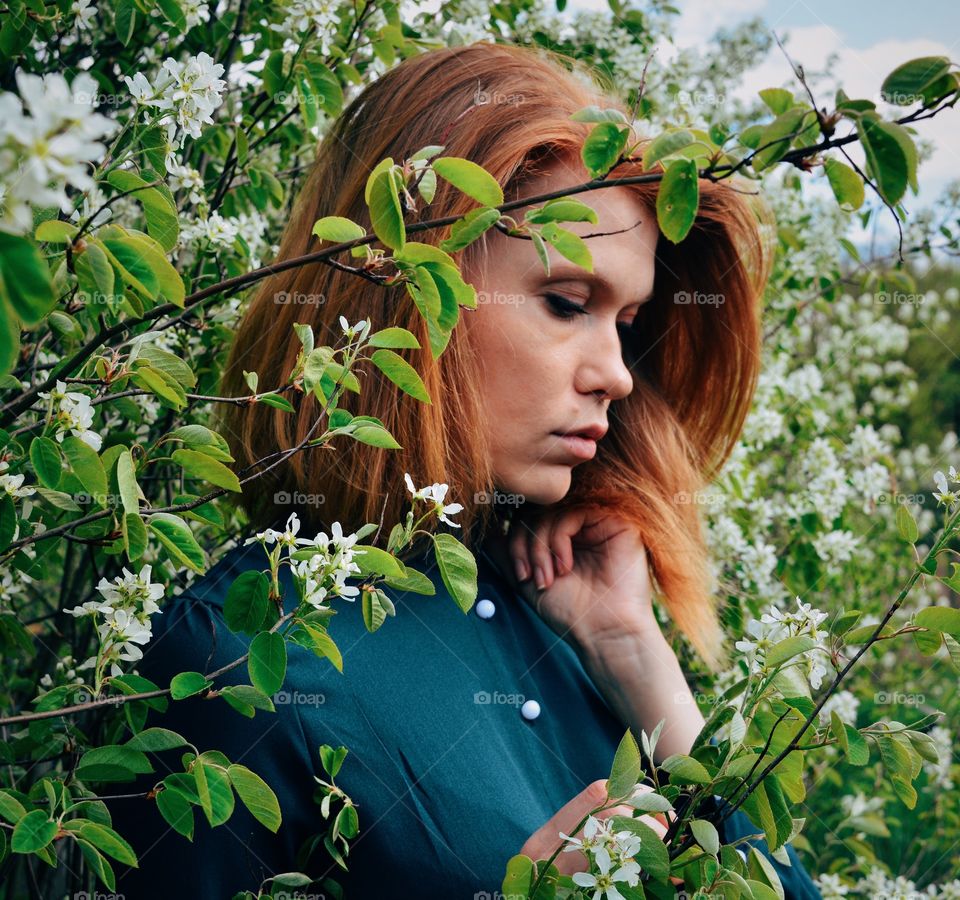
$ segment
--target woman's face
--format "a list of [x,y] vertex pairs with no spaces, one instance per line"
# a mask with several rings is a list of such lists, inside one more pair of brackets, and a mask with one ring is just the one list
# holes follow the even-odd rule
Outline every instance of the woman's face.
[[[593,274],[577,266],[548,245],[551,272],[547,276],[532,241],[489,232],[489,261],[485,271],[464,274],[478,290],[478,308],[465,316],[472,344],[480,359],[485,400],[493,433],[489,436],[497,491],[524,495],[526,501],[546,505],[560,500],[569,490],[572,469],[596,454],[596,441],[566,438],[560,435],[593,427],[599,439],[607,428],[610,402],[627,396],[633,388],[632,375],[623,359],[621,329],[630,324],[652,292],[658,229],[654,213],[626,187],[613,187],[574,195],[596,211],[599,223],[581,222],[561,223],[561,227],[581,235],[605,233],[586,241],[593,257]],[[539,194],[590,180],[578,159],[553,165],[524,189],[526,195]],[[524,209],[510,213],[520,222]]]

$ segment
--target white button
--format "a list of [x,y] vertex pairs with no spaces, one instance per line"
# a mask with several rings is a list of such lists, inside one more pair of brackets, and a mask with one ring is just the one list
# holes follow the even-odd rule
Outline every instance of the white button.
[[521,713],[525,719],[532,720],[538,717],[541,711],[539,703],[535,700],[528,700],[521,706]]
[[484,619],[489,619],[495,614],[495,604],[490,600],[485,598],[478,601],[476,605],[476,611],[477,615]]

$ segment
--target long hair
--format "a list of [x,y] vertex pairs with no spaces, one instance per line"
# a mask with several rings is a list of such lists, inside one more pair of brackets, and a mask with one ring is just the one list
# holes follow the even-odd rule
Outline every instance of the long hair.
[[[654,585],[673,621],[712,671],[727,664],[696,493],[716,474],[734,448],[754,396],[760,361],[760,298],[771,267],[762,227],[770,218],[768,208],[727,183],[700,179],[700,207],[690,234],[676,246],[661,235],[656,250],[654,298],[643,305],[623,351],[633,373],[634,391],[609,406],[609,430],[593,459],[573,469],[571,490],[558,506],[602,506],[634,523],[647,549]],[[246,486],[240,501],[254,524],[282,521],[292,509],[318,530],[337,520],[352,531],[366,522],[384,523],[380,540],[404,514],[409,500],[402,473],[409,472],[417,484],[449,483],[449,500],[465,504],[457,519],[468,547],[498,523],[496,504],[474,502],[476,497],[494,489],[477,356],[471,349],[469,329],[459,323],[439,359],[431,357],[427,325],[403,286],[383,286],[321,263],[280,272],[264,280],[240,322],[224,374],[222,392],[231,396],[247,394],[242,370],[257,370],[262,390],[285,384],[300,349],[292,324],[310,323],[319,345],[340,340],[339,317],[371,320],[371,331],[398,324],[416,334],[423,349],[399,351],[419,372],[433,402],[427,405],[403,393],[371,366],[362,368],[360,394],[346,393],[341,403],[353,414],[379,417],[403,449],[385,450],[343,438],[330,447],[300,451]],[[577,156],[591,125],[570,119],[573,112],[592,104],[626,110],[591,71],[565,56],[540,50],[484,42],[426,52],[407,59],[361,90],[325,134],[280,242],[279,261],[320,249],[311,227],[320,216],[341,215],[372,231],[363,193],[369,172],[386,156],[401,161],[426,145],[444,145],[442,155],[469,158],[497,178],[508,200],[525,196],[524,187],[550,159]],[[317,421],[319,404],[311,393],[286,392],[296,407],[294,415],[263,404],[226,405],[220,424],[240,468],[299,444]],[[467,213],[476,203],[440,179],[433,199],[406,222]],[[482,239],[453,255],[464,272],[485,261],[486,241]],[[657,182],[629,186],[654,210]],[[436,245],[451,233],[449,227],[417,233],[416,240]],[[639,160],[619,165],[608,178],[644,173]],[[682,302],[712,293],[719,302]],[[277,301],[312,297],[315,303]]]

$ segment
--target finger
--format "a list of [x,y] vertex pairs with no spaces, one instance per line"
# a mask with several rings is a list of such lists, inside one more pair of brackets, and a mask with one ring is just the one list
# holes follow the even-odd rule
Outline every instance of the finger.
[[583,510],[575,510],[558,517],[552,533],[552,543],[555,554],[559,562],[558,573],[564,575],[568,574],[573,571],[574,559],[572,539],[582,528],[587,513]]
[[[542,826],[528,838],[520,852],[534,860],[548,858],[563,841],[560,833],[575,837],[582,833],[573,834],[573,830],[586,815],[606,801],[607,797],[606,779],[601,779],[591,783],[582,791],[565,804]],[[574,863],[582,866],[564,873],[570,874],[574,871],[586,871],[586,859],[581,852],[562,852],[555,861],[559,869],[562,864],[567,867]],[[570,856],[576,856],[580,859],[570,860]]]
[[510,554],[513,561],[518,580],[522,582],[531,577],[532,573],[527,546],[528,546],[528,533],[526,523],[517,516],[514,522],[509,535],[509,544]]
[[537,523],[533,534],[530,539],[530,553],[536,585],[539,589],[547,589],[553,581],[553,568],[552,555],[549,540],[549,530],[551,526],[551,515],[545,513]]

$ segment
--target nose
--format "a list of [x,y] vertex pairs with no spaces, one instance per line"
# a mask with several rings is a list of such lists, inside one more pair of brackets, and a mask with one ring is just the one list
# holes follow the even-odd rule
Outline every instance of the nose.
[[576,384],[577,390],[586,393],[594,393],[605,399],[616,400],[622,399],[629,395],[633,388],[633,378],[630,370],[624,361],[622,344],[615,321],[603,327],[601,335],[595,330],[585,337]]

